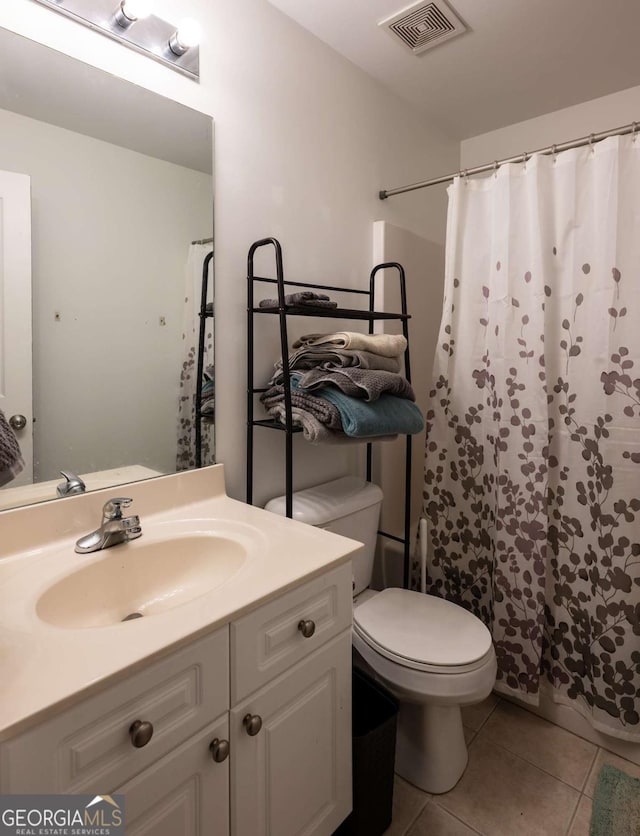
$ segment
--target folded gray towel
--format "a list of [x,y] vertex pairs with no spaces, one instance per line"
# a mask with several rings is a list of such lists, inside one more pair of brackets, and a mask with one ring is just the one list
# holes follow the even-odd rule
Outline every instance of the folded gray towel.
[[[337,302],[330,300],[330,296],[309,291],[303,291],[285,295],[285,304],[291,306],[308,306],[328,308],[337,308]],[[279,308],[279,303],[277,299],[264,299],[259,302],[259,308]]]
[[308,371],[299,379],[298,386],[300,390],[314,390],[334,386],[341,390],[344,394],[370,402],[376,401],[384,393],[413,401],[415,401],[415,395],[410,383],[401,375],[379,370],[371,370],[352,367],[338,369],[312,369]]
[[16,436],[6,419],[2,411],[0,411],[0,486],[4,485],[16,478],[24,468],[25,465]]
[[[288,358],[290,370],[303,369],[309,369],[320,367],[327,369],[336,368],[356,367],[366,369],[378,369],[396,373],[400,372],[401,364],[399,357],[388,357],[363,350],[346,349],[328,346],[308,346],[291,353]],[[282,382],[282,362],[280,358],[275,365],[276,371],[272,379],[273,384]]]

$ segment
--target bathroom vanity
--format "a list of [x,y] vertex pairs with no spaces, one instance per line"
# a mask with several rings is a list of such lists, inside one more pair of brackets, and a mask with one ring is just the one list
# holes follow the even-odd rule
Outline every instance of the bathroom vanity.
[[[351,810],[351,560],[360,544],[227,499],[224,493],[222,465],[126,487],[143,525],[143,538],[84,557],[73,553],[73,540],[94,525],[108,491],[6,513],[1,521],[10,536],[0,555],[0,640],[3,687],[0,702],[0,793],[124,793],[126,833],[170,836],[206,833],[237,836],[331,834]],[[229,540],[239,547],[245,559],[212,581],[201,562],[190,557],[195,541],[210,545],[210,562]],[[150,595],[143,594],[144,584],[124,566],[139,556],[147,536],[146,553],[158,556],[159,576]],[[51,530],[50,543],[17,544],[17,533],[29,514],[36,514],[33,531]],[[182,571],[167,571],[166,541],[179,551]],[[120,596],[109,587],[110,573],[122,571],[126,587]],[[121,622],[130,606],[137,606],[143,617]]]

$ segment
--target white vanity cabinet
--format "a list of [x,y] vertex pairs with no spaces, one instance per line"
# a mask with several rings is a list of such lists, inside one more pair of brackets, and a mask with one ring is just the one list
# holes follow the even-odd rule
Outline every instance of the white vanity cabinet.
[[[351,566],[348,562],[290,590],[164,658],[154,662],[0,745],[0,793],[81,793],[124,794],[127,836],[311,836],[330,836],[351,810]],[[135,642],[135,621],[125,639]]]

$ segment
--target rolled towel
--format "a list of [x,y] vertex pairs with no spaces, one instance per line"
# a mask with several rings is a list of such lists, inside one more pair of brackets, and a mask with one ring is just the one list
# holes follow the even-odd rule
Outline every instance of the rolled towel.
[[344,394],[371,402],[377,401],[382,394],[386,393],[410,400],[415,402],[415,395],[410,383],[401,375],[384,371],[350,367],[339,369],[312,369],[306,372],[300,379],[298,383],[298,389],[315,391],[324,389],[328,386],[334,386],[341,390]]
[[417,405],[411,401],[386,394],[381,395],[375,403],[369,403],[361,399],[349,397],[333,387],[328,387],[317,392],[318,397],[326,398],[336,405],[340,412],[344,432],[349,436],[361,438],[395,434],[417,434],[425,428],[424,419]]
[[[320,294],[310,291],[304,291],[286,295],[284,299],[286,305],[291,306],[308,306],[330,308],[337,308],[337,302],[331,300],[330,297],[324,294]],[[264,299],[259,302],[259,308],[279,308],[279,303],[277,299]]]
[[5,415],[0,410],[0,486],[7,484],[18,476],[24,468],[25,464],[21,452],[18,441],[13,430],[7,421]]
[[399,357],[404,353],[407,347],[407,342],[403,335],[377,334],[370,335],[353,332],[336,332],[329,334],[311,334],[303,336],[293,343],[293,348],[298,348],[312,346],[325,346],[357,350],[362,350],[388,357]]

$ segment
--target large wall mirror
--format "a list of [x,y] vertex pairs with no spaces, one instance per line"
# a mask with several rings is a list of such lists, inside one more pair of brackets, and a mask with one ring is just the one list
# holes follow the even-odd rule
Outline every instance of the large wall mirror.
[[[213,247],[213,127],[211,118],[0,28],[0,409],[13,425],[25,463],[24,470],[0,489],[0,510],[56,498],[62,470],[78,475],[90,491],[194,466],[192,405],[196,378],[198,313],[204,260]],[[203,464],[213,463],[213,317],[206,328]]]

